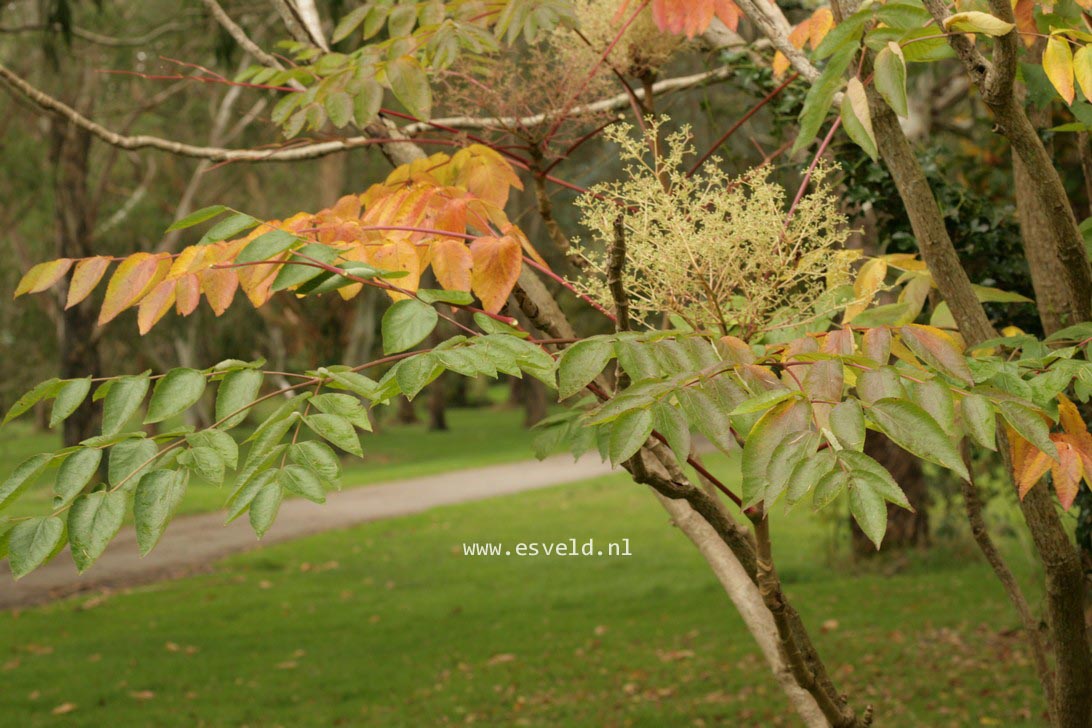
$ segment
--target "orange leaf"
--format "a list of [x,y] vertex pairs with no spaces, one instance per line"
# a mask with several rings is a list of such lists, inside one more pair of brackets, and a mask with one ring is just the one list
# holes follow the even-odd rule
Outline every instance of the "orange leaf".
[[199,275],[202,292],[203,291],[210,306],[214,311],[216,316],[220,316],[230,307],[239,286],[239,281],[235,270],[226,268],[210,268]]
[[[420,261],[415,246],[408,242],[402,240],[379,246],[369,246],[367,250],[368,262],[377,268],[390,271],[404,271],[410,274],[402,278],[378,279],[408,291],[416,291],[419,287],[421,274]],[[388,291],[388,295],[394,300],[405,299],[408,295],[393,291]]]
[[490,313],[497,313],[503,308],[519,276],[522,264],[522,253],[520,243],[508,235],[500,238],[486,236],[475,239],[470,246],[473,261],[472,276],[472,290],[482,302],[484,309]]
[[1058,37],[1051,37],[1048,41],[1042,57],[1042,66],[1048,78],[1060,96],[1070,105],[1073,101],[1075,96],[1073,55],[1068,42]]
[[188,273],[177,280],[176,295],[176,309],[177,313],[183,316],[187,316],[193,313],[200,301],[201,289],[201,283],[196,273]]
[[34,266],[23,276],[16,289],[13,297],[17,297],[27,293],[36,293],[44,291],[53,285],[65,275],[71,267],[74,261],[68,257],[40,263]]
[[1051,472],[1055,490],[1064,509],[1069,510],[1078,492],[1083,469],[1081,459],[1068,442],[1062,441],[1055,441],[1059,455],[1059,462],[1051,464]]
[[834,26],[834,18],[831,9],[826,7],[821,7],[814,12],[810,20],[810,27],[809,44],[813,49],[817,48],[829,32]]
[[1052,461],[1050,456],[1038,449],[1011,429],[1006,427],[1010,443],[1014,475],[1021,500],[1026,494],[1043,476],[1050,469]]
[[144,335],[162,318],[175,302],[177,280],[165,280],[154,287],[149,294],[142,299],[138,309],[138,326],[140,334]]
[[1092,486],[1092,435],[1086,432],[1074,435],[1065,435],[1061,436],[1072,448],[1081,461],[1084,480]]
[[1038,29],[1034,19],[1034,14],[1035,0],[1016,0],[1014,7],[1013,7],[1017,29],[1025,46],[1029,48],[1033,46],[1037,39]]
[[716,0],[715,5],[715,14],[730,30],[734,31],[738,30],[739,21],[742,14],[740,8],[731,0]]
[[684,34],[691,38],[707,29],[714,16],[716,3],[712,0],[653,0],[652,7],[654,22],[663,31],[676,34]]
[[471,287],[471,270],[473,263],[470,251],[462,241],[449,239],[439,239],[432,244],[432,268],[440,285],[447,290],[469,291]]
[[98,256],[81,260],[77,263],[72,277],[70,281],[65,309],[68,309],[84,300],[94,289],[102,279],[111,262],[110,258],[106,256]]
[[98,321],[99,325],[103,325],[137,302],[154,279],[160,266],[160,260],[157,256],[144,252],[138,252],[123,260],[110,279]]

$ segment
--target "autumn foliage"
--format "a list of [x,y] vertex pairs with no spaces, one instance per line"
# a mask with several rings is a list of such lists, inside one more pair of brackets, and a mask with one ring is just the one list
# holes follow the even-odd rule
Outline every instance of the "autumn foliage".
[[[116,262],[100,309],[99,324],[106,324],[125,311],[136,307],[139,331],[146,334],[172,307],[181,317],[192,314],[203,296],[217,317],[226,311],[240,289],[255,308],[264,305],[276,291],[289,291],[304,295],[336,291],[343,299],[353,298],[367,281],[384,288],[393,300],[405,299],[419,288],[428,268],[444,290],[473,292],[486,312],[495,313],[504,305],[519,275],[525,254],[545,265],[522,232],[503,213],[511,188],[522,188],[519,178],[497,151],[475,144],[450,155],[439,153],[400,168],[362,194],[342,197],[333,207],[313,213],[298,212],[282,220],[261,221],[240,212],[212,226],[200,241],[174,254],[139,252],[118,260],[103,255],[82,259],[63,258],[35,265],[20,281],[14,296],[45,291],[72,271],[65,307],[72,307],[89,296]],[[196,225],[228,212],[226,207],[205,208],[175,225],[175,229]]]

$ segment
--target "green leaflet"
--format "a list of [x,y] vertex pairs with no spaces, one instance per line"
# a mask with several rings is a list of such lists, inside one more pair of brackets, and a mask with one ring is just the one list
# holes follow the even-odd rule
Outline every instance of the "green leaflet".
[[616,465],[626,461],[638,451],[650,436],[653,428],[653,420],[652,413],[647,409],[635,409],[620,416],[610,426],[609,457],[612,464]]
[[919,406],[909,401],[889,398],[874,401],[868,411],[869,418],[899,446],[924,460],[938,464],[951,470],[965,480],[970,477],[961,456],[949,437],[929,414]]
[[[794,153],[809,146],[816,137],[823,122],[826,118],[836,93],[842,87],[844,74],[858,51],[858,46],[854,43],[840,48],[835,52],[817,80],[809,89],[799,118],[800,128],[792,149]],[[824,41],[824,45],[840,28],[847,27],[845,22],[834,29]]]
[[393,303],[382,316],[381,329],[384,355],[388,355],[408,350],[423,341],[434,329],[439,319],[438,314],[433,307],[414,299],[406,299]]
[[864,416],[860,403],[853,398],[839,403],[832,408],[829,419],[830,428],[839,443],[843,448],[854,451],[863,451],[866,433]]
[[960,411],[964,428],[967,433],[976,444],[991,450],[996,450],[996,416],[988,400],[980,395],[971,393],[965,396],[960,405]]
[[278,476],[278,472],[273,473],[274,477],[263,480],[261,486],[250,504],[249,519],[252,527],[259,539],[268,531],[276,517],[283,499],[284,489]]
[[150,377],[146,374],[122,377],[115,380],[106,395],[103,409],[102,426],[102,434],[107,436],[120,433],[124,427],[139,409],[150,386]]
[[593,337],[576,343],[565,349],[558,363],[558,395],[560,400],[564,400],[579,393],[600,374],[615,354],[613,341],[605,337]]
[[328,483],[336,484],[340,476],[340,461],[332,449],[324,443],[319,441],[303,441],[291,445],[288,451],[288,457],[291,462],[302,466],[315,473]]
[[202,372],[187,368],[177,368],[168,372],[156,385],[151,398],[145,420],[146,424],[160,422],[180,414],[191,407],[201,398],[206,386],[206,377]]
[[124,483],[127,490],[135,488],[142,474],[152,467],[152,463],[158,452],[158,447],[154,441],[146,439],[130,439],[119,443],[111,448],[108,460],[108,482],[112,487],[116,487]]
[[35,517],[19,523],[12,529],[8,537],[9,561],[13,577],[18,580],[40,566],[58,551],[64,540],[65,532],[65,523],[58,517]]
[[304,416],[304,423],[314,432],[334,445],[349,453],[362,457],[363,453],[359,438],[352,424],[346,419],[337,415],[323,414]]
[[215,416],[220,429],[227,430],[241,423],[246,417],[261,388],[264,373],[255,369],[241,369],[228,373],[221,382],[217,392],[215,408]]
[[81,447],[67,456],[60,466],[54,488],[53,510],[57,510],[67,505],[81,493],[98,471],[103,455],[103,450],[95,448]]
[[91,377],[66,381],[58,391],[54,403],[49,424],[50,428],[54,428],[68,418],[82,404],[90,390],[91,384]]
[[162,469],[149,472],[142,477],[137,487],[134,498],[134,515],[137,540],[141,556],[147,555],[157,544],[183,497],[188,483],[188,472]]
[[0,484],[0,510],[6,508],[28,488],[32,485],[37,478],[45,469],[54,456],[49,453],[40,453],[29,458],[20,463],[12,474]]
[[123,492],[98,491],[76,497],[68,513],[68,529],[72,556],[79,572],[83,573],[99,558],[122,525],[127,505],[127,495]]

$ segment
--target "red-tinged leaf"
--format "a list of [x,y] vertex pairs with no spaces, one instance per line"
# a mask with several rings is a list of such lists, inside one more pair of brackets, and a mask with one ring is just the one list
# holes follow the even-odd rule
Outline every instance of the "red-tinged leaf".
[[187,273],[178,279],[176,290],[176,310],[179,315],[184,316],[188,316],[193,313],[200,301],[201,289],[201,282],[196,273]]
[[141,300],[138,310],[138,327],[141,335],[145,335],[166,313],[175,304],[177,280],[165,280],[156,285],[147,296]]
[[97,256],[80,260],[76,265],[69,286],[65,309],[76,305],[85,299],[94,289],[102,279],[111,262],[110,258],[106,256]]
[[822,344],[820,348],[821,352],[837,355],[851,355],[854,353],[855,343],[852,330],[848,328],[843,328],[829,332],[823,337]]
[[1037,448],[1010,428],[1006,427],[1009,439],[1015,480],[1021,500],[1026,494],[1050,469],[1052,461],[1051,457]]
[[901,339],[918,357],[931,366],[944,373],[969,385],[974,385],[974,380],[960,347],[952,336],[940,329],[930,326],[915,324],[900,327]]
[[201,289],[216,316],[220,316],[230,307],[239,286],[239,281],[235,270],[224,268],[213,268],[205,271],[200,274]]
[[139,300],[155,277],[160,266],[160,257],[144,252],[138,252],[125,259],[115,271],[108,284],[106,293],[98,321],[99,325],[107,323]]
[[1072,435],[1087,434],[1087,427],[1080,413],[1074,403],[1067,398],[1064,394],[1058,394],[1059,420],[1063,429],[1067,434]]
[[522,263],[522,252],[520,244],[508,235],[502,238],[490,237],[481,237],[472,242],[470,248],[473,260],[472,277],[472,290],[482,302],[485,310],[490,313],[498,313],[504,306],[520,274]]
[[891,336],[890,329],[886,327],[875,327],[865,331],[862,338],[862,352],[865,356],[882,365],[886,365],[890,357],[891,349]]
[[1081,459],[1068,442],[1057,440],[1055,443],[1059,453],[1059,461],[1051,464],[1051,474],[1055,490],[1064,509],[1068,511],[1076,497],[1083,471]]
[[440,285],[447,290],[471,291],[471,271],[473,263],[471,254],[466,244],[459,240],[449,238],[436,240],[431,246],[432,254],[432,268]]
[[74,260],[67,257],[41,263],[34,266],[23,276],[16,289],[13,297],[18,297],[24,294],[41,292],[49,288],[62,278],[73,265]]

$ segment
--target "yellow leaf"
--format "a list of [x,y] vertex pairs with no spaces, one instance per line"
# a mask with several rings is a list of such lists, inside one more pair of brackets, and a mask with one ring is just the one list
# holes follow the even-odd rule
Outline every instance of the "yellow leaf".
[[1059,95],[1069,104],[1073,102],[1075,94],[1074,83],[1074,59],[1068,42],[1059,37],[1055,36],[1049,39],[1042,59],[1042,65],[1045,73]]
[[[367,246],[366,253],[368,262],[375,267],[383,270],[408,272],[407,276],[388,280],[380,278],[380,280],[402,289],[412,292],[418,290],[421,274],[420,260],[414,245],[406,241],[399,241],[379,246]],[[396,291],[387,291],[392,300],[399,300],[409,297]]]
[[522,265],[522,253],[520,243],[509,236],[498,238],[489,236],[478,238],[472,242],[470,248],[473,260],[472,277],[472,289],[481,301],[485,310],[490,313],[497,313],[503,308],[519,276]]
[[1015,25],[1004,21],[988,13],[976,11],[970,11],[953,14],[944,20],[944,29],[949,32],[981,33],[987,35],[998,37],[1006,35],[1014,29]]
[[881,258],[869,258],[861,268],[853,285],[855,299],[845,310],[843,317],[843,323],[848,323],[867,308],[882,285],[886,276],[888,268],[887,262]]
[[1058,394],[1059,418],[1060,423],[1064,431],[1068,434],[1073,435],[1077,435],[1088,432],[1087,427],[1082,417],[1074,403],[1063,394]]
[[1092,48],[1089,46],[1083,46],[1076,51],[1073,57],[1073,65],[1075,77],[1086,100],[1092,101]]
[[67,258],[63,258],[41,263],[34,266],[23,276],[16,289],[13,297],[17,297],[27,293],[37,293],[48,289],[65,275],[74,263],[73,259]]
[[106,256],[97,256],[79,261],[76,265],[69,287],[65,309],[68,309],[84,300],[94,289],[102,279],[111,262],[110,258]]

